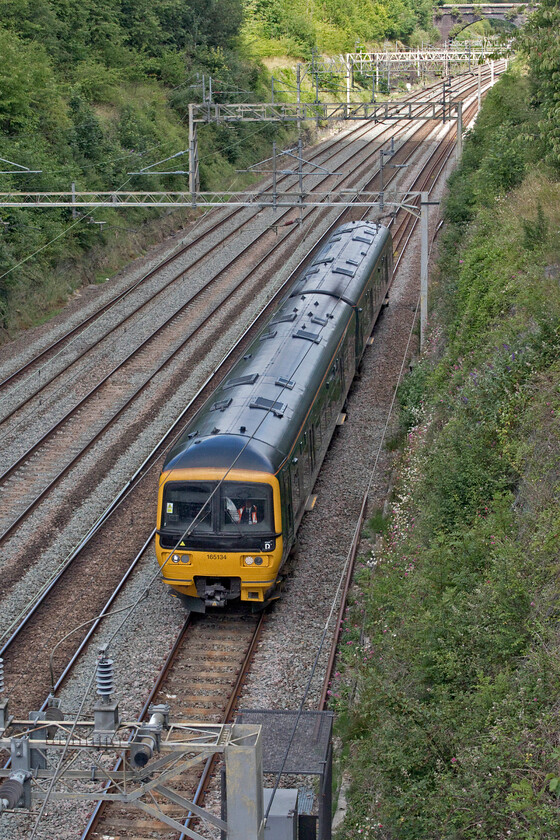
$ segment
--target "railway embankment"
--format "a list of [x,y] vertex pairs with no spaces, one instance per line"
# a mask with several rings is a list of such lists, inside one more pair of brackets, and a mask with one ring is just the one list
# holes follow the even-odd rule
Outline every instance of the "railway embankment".
[[560,180],[544,112],[535,108],[535,66],[528,75],[511,72],[492,91],[468,140],[461,165],[450,181],[438,266],[431,293],[431,333],[425,352],[400,387],[402,449],[388,516],[373,516],[366,531],[354,600],[347,612],[337,674],[331,686],[331,705],[337,713],[348,809],[336,838],[537,838],[557,836],[560,783],[558,712],[560,681],[558,638],[558,561],[560,540]]

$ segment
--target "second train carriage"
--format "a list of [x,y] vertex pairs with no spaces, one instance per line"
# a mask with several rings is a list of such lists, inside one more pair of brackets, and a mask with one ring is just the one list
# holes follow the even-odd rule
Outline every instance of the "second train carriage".
[[341,225],[328,239],[294,283],[287,296],[244,355],[196,415],[167,457],[160,478],[156,549],[164,580],[181,596],[189,608],[198,611],[237,600],[261,606],[274,596],[279,573],[290,551],[309,496],[367,342],[392,279],[392,241],[388,228],[362,221]]

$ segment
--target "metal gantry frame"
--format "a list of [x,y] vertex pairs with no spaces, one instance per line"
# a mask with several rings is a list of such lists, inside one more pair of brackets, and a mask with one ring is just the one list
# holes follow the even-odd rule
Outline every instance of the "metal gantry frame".
[[[10,767],[0,768],[0,778],[6,779],[0,787],[0,812],[23,808],[29,809],[36,803],[63,801],[117,802],[130,804],[193,840],[203,840],[200,834],[172,817],[154,800],[154,794],[184,810],[185,818],[191,814],[223,832],[229,840],[262,840],[264,833],[262,754],[261,726],[235,723],[220,725],[170,721],[168,706],[152,706],[148,723],[120,722],[101,701],[96,707],[94,719],[74,721],[54,720],[46,713],[33,713],[28,720],[5,720],[6,726],[0,734],[0,748],[11,755]],[[227,785],[227,822],[180,795],[170,784],[181,774],[216,754],[224,756]],[[106,759],[120,752],[127,755],[121,769],[109,769]],[[84,758],[85,769],[79,769],[80,758]]]
[[[189,191],[137,191],[89,192],[73,190],[69,192],[0,192],[0,207],[39,208],[71,208],[74,216],[79,208],[87,209],[137,207],[197,208],[203,210],[226,204],[231,207],[257,206],[261,209],[328,207],[344,207],[348,206],[376,208],[381,215],[387,207],[406,210],[421,219],[421,347],[423,347],[427,322],[428,230],[428,207],[430,203],[428,194],[415,192],[394,193],[385,191],[369,192],[358,189],[333,189],[327,192],[305,192],[303,187],[301,147],[298,152],[299,169],[297,174],[300,191],[278,191],[275,176],[272,193],[261,189],[238,192],[200,192],[197,131],[198,124],[245,121],[293,121],[299,123],[304,120],[367,120],[377,123],[403,120],[416,121],[439,120],[443,122],[454,120],[457,124],[457,159],[462,156],[463,114],[463,101],[449,101],[444,83],[442,101],[414,102],[401,101],[378,103],[301,103],[218,103],[210,101],[189,104]],[[479,64],[478,85],[478,99],[480,105],[481,91],[481,77]],[[393,154],[393,144],[390,152],[381,151],[382,170],[385,154]],[[491,65],[491,85],[495,79],[493,59]],[[350,79],[349,63],[346,61],[348,84]],[[419,207],[411,202],[420,197]],[[291,149],[281,153],[294,156]]]
[[[189,191],[79,191],[74,189],[64,192],[9,191],[0,193],[0,207],[29,208],[69,208],[73,210],[106,208],[115,209],[126,206],[145,207],[198,207],[203,209],[227,203],[233,206],[268,202],[263,190],[242,192],[200,192],[197,129],[198,124],[257,121],[298,122],[306,120],[328,121],[337,120],[363,120],[375,123],[400,121],[456,120],[457,124],[457,155],[462,153],[463,118],[461,101],[415,102],[396,101],[380,103],[260,103],[250,104],[194,103],[189,105]],[[333,193],[317,193],[319,201],[328,200]],[[276,206],[287,206],[281,200]]]
[[[405,119],[445,119],[446,103],[415,103],[432,110],[425,116],[412,116],[412,103],[402,102],[375,103],[375,90],[379,88],[379,77],[384,71],[390,79],[391,67],[395,71],[415,71],[419,79],[426,70],[441,68],[443,75],[449,75],[451,65],[472,67],[490,61],[492,84],[494,79],[494,59],[501,57],[507,61],[512,52],[510,45],[468,45],[460,47],[453,46],[442,50],[426,49],[368,52],[363,50],[329,58],[315,56],[305,72],[309,71],[316,76],[316,100],[312,103],[301,102],[301,65],[297,64],[296,103],[274,103],[274,78],[272,84],[272,101],[268,103],[217,103],[212,101],[212,78],[207,96],[203,78],[203,102],[189,104],[189,133],[188,148],[127,174],[140,176],[189,175],[189,192],[198,194],[200,185],[197,128],[197,123],[263,121],[295,121],[300,129],[302,121],[365,120],[376,122]],[[54,207],[71,206],[74,218],[76,213],[75,201],[70,205],[53,201],[42,203],[35,196],[62,196],[66,193],[37,193],[21,192],[22,203],[17,203],[14,193],[0,193],[0,207]],[[346,92],[346,103],[319,103],[318,91],[320,74],[341,75]],[[351,103],[351,90],[354,86],[354,74],[356,70],[361,73],[372,76],[372,103]],[[42,173],[0,157],[0,163],[8,164],[13,168],[0,171],[0,175],[26,175]],[[189,169],[161,170],[155,167],[188,154]],[[88,194],[76,191],[74,183],[71,190],[73,198]],[[131,201],[138,206],[158,206],[161,202],[157,200],[144,205]],[[443,104],[443,118],[438,115],[438,104]],[[450,105],[449,119],[453,118]],[[100,207],[97,202],[89,207]]]

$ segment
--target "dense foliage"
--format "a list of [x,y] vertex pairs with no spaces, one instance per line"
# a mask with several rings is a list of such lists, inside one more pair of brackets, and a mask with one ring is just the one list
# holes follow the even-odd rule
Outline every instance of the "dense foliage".
[[[275,52],[309,57],[313,47],[339,52],[355,45],[357,39],[410,38],[416,27],[430,25],[429,0],[365,3],[361,0],[311,0],[302,8],[280,0],[235,0],[0,0],[0,157],[8,162],[0,168],[19,173],[0,175],[0,191],[68,191],[74,183],[77,190],[150,189],[188,189],[185,176],[132,175],[183,150],[184,154],[158,169],[188,169],[188,103],[201,100],[211,75],[214,101],[252,101],[268,98],[270,81],[257,56]],[[74,217],[67,209],[43,212],[9,209],[0,213],[0,336],[49,314],[79,284],[103,278],[171,225],[156,211],[94,211]],[[227,189],[229,185],[242,186],[248,180],[236,172],[269,155],[271,139],[286,137],[285,130],[273,125],[228,125],[206,127],[199,137],[201,189]],[[287,71],[285,96],[289,98],[296,79]],[[24,175],[24,168],[41,172]]]
[[[203,76],[213,76],[213,98],[230,100],[262,98],[264,84],[259,66],[234,49],[243,17],[242,0],[94,0],[36,0],[0,0],[0,157],[17,165],[3,164],[1,170],[21,168],[19,175],[0,175],[0,190],[68,191],[74,182],[77,190],[148,189],[187,189],[185,176],[144,176],[129,174],[188,148],[188,102],[201,101]],[[106,275],[103,253],[119,237],[120,261],[129,259],[132,251],[124,245],[129,233],[136,231],[141,243],[144,221],[159,214],[154,211],[93,212],[74,219],[68,210],[36,211],[4,209],[0,214],[0,328],[29,324],[39,311],[51,311],[80,281],[67,268],[61,273],[54,268],[87,252],[98,255],[80,279],[95,279],[98,270]],[[207,128],[200,136],[201,188],[222,187],[239,177],[235,171],[268,154],[276,129],[266,126],[232,126]],[[186,154],[159,169],[189,169]],[[21,174],[23,167],[42,171],[38,174]]]
[[533,102],[540,110],[542,117],[539,123],[540,140],[543,144],[548,161],[560,171],[560,2],[556,0],[542,0],[534,14],[530,18],[520,39],[520,45],[527,55],[532,83]]
[[264,55],[290,55],[309,58],[314,47],[321,52],[338,53],[354,50],[356,45],[398,39],[406,43],[428,40],[432,27],[432,3],[427,0],[402,0],[367,2],[363,0],[309,0],[304,4],[296,4],[283,0],[245,0],[246,16],[245,37]]
[[[493,90],[467,143],[462,164],[451,182],[439,279],[433,295],[439,322],[431,348],[401,388],[402,416],[409,430],[389,522],[379,549],[365,560],[359,573],[361,592],[347,617],[342,658],[332,695],[352,769],[351,808],[340,837],[458,840],[522,838],[529,840],[557,836],[560,805],[560,753],[556,699],[560,692],[557,591],[560,477],[560,338],[560,184],[549,171],[536,175],[534,134],[540,114],[532,109],[527,80],[511,72]],[[359,699],[351,703],[356,678]]]

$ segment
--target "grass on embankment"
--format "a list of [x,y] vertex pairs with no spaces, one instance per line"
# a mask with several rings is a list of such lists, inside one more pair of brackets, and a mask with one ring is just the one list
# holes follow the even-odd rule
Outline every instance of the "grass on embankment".
[[560,777],[557,703],[560,690],[558,583],[560,531],[560,184],[552,173],[536,170],[531,155],[535,125],[527,104],[525,79],[512,73],[496,88],[466,148],[464,163],[452,182],[439,273],[432,295],[438,321],[428,351],[401,388],[402,417],[410,432],[399,466],[389,528],[374,563],[364,563],[359,572],[359,591],[347,618],[338,677],[331,688],[351,784],[349,816],[336,838],[397,838],[403,840],[518,838],[537,840],[558,835]]

